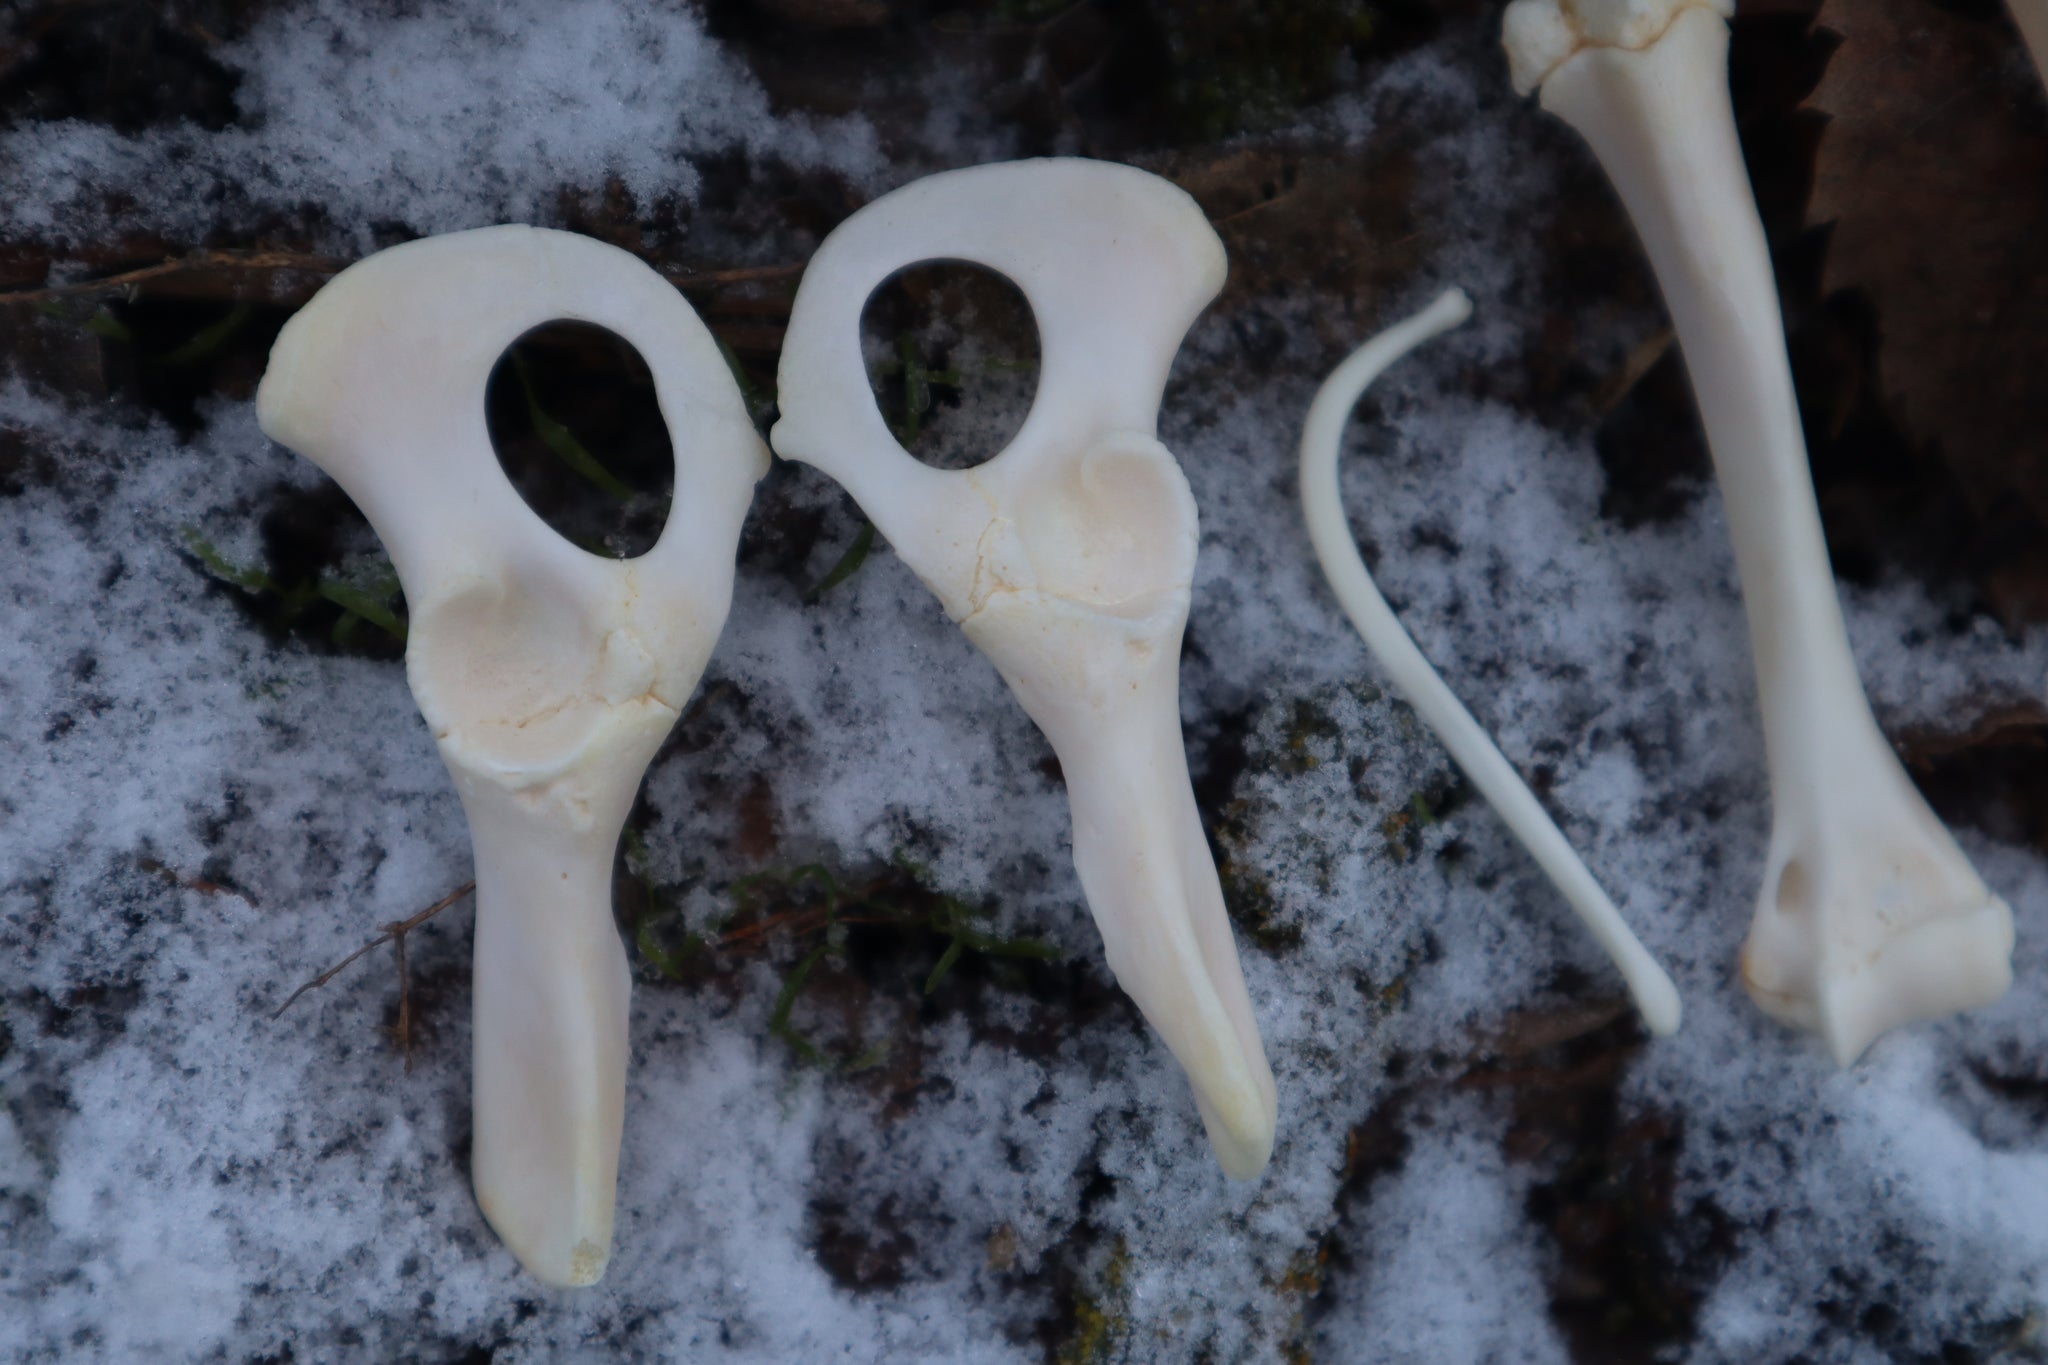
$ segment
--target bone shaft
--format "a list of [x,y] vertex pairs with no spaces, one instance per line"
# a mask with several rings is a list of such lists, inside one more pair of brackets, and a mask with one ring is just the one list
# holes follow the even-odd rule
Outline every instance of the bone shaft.
[[603,1274],[611,1242],[617,1162],[623,1115],[630,971],[610,911],[613,842],[571,841],[540,817],[509,821],[501,810],[481,819],[474,802],[513,803],[517,798],[493,791],[467,798],[478,880],[474,957],[474,1185],[487,1220],[531,1272],[556,1285],[587,1285]]
[[1107,959],[1115,975],[1187,1070],[1218,1161],[1229,1176],[1247,1180],[1265,1166],[1273,1139],[1275,1088],[1256,1026],[1216,871],[1194,800],[1174,708],[1142,707],[1084,741],[1059,746],[1073,814],[1073,847],[1077,872],[1103,935]]
[[1727,93],[1725,22],[1706,8],[1693,8],[1648,51],[1585,51],[1554,73],[1543,89],[1543,104],[1582,132],[1607,171],[1637,227],[1662,289],[1693,385],[1716,469],[1745,596],[1773,771],[1813,749],[1813,726],[1843,724],[1860,729],[1858,718],[1817,713],[1813,698],[1862,695],[1834,586],[1808,465],[1767,245],[1747,178]]

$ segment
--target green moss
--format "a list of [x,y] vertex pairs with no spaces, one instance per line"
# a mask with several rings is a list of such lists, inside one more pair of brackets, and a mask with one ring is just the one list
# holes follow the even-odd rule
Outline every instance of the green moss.
[[1312,1358],[1308,1344],[1307,1305],[1323,1291],[1325,1274],[1331,1254],[1331,1242],[1326,1238],[1296,1252],[1283,1275],[1273,1287],[1278,1297],[1295,1305],[1287,1340],[1281,1344],[1282,1359],[1290,1365],[1308,1365]]
[[1119,1237],[1094,1287],[1077,1293],[1074,1308],[1074,1327],[1055,1355],[1058,1365],[1099,1365],[1110,1360],[1130,1336],[1128,1274],[1131,1258],[1127,1244]]
[[657,885],[648,868],[648,854],[637,833],[629,830],[622,847],[626,871],[636,882],[641,909],[629,931],[640,957],[663,979],[681,982],[699,977],[724,957],[760,950],[797,955],[781,979],[768,1030],[807,1063],[835,1070],[860,1070],[882,1061],[888,1049],[853,1039],[849,1045],[828,1048],[807,1034],[797,1020],[799,1005],[822,968],[851,969],[847,946],[855,929],[874,947],[877,937],[899,939],[903,948],[937,940],[936,955],[921,976],[922,995],[931,996],[970,955],[998,961],[1057,961],[1059,950],[1039,938],[992,933],[985,924],[995,908],[947,894],[930,885],[922,866],[902,859],[874,875],[857,879],[821,864],[766,870],[737,879],[727,889],[732,908],[708,933],[681,933],[681,913],[672,889]]
[[1218,878],[1227,911],[1233,923],[1253,943],[1270,954],[1281,954],[1297,949],[1303,941],[1303,928],[1297,923],[1283,919],[1269,877],[1246,862],[1241,853],[1256,842],[1248,823],[1250,816],[1249,804],[1240,799],[1225,809],[1214,831]]
[[1335,94],[1346,54],[1359,54],[1370,48],[1385,26],[1388,5],[1361,0],[1297,0],[1275,5],[1252,0],[1168,0],[1151,6],[1169,64],[1168,93],[1176,114],[1176,133],[1190,142],[1211,141],[1284,122],[1299,110]]
[[1298,775],[1319,768],[1321,760],[1316,751],[1316,740],[1334,744],[1342,738],[1342,729],[1325,709],[1305,697],[1293,700],[1285,738],[1285,748],[1276,765],[1285,774]]
[[[296,580],[281,579],[265,567],[233,563],[195,527],[186,526],[181,533],[187,551],[209,575],[248,594],[254,613],[267,625],[287,633],[321,625],[321,607],[338,609],[326,633],[333,644],[346,650],[356,646],[358,628],[366,624],[385,634],[394,644],[403,645],[408,635],[402,592],[395,570],[381,554],[351,563],[338,572]],[[359,651],[378,654],[375,648]]]

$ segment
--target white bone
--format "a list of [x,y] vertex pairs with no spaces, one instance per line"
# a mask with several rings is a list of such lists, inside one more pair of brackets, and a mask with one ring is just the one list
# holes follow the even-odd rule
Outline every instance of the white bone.
[[[1584,134],[1631,214],[1659,281],[1690,373],[1716,467],[1748,609],[1775,813],[1761,896],[1743,960],[1744,979],[1758,1005],[1785,1022],[1819,1031],[1843,1066],[1892,1026],[1989,1003],[2010,985],[2011,911],[1985,885],[1915,789],[1874,721],[1857,676],[1832,578],[1807,462],[1768,253],[1738,145],[1726,80],[1727,28],[1715,7],[1664,0],[1673,15],[1652,42],[1637,51],[1587,44],[1547,70],[1540,103]],[[1507,32],[1544,27],[1514,14],[1560,6],[1560,0],[1514,0]],[[1561,0],[1563,12],[1586,8],[1583,0]]]
[[1440,296],[1429,308],[1373,337],[1329,375],[1310,407],[1300,446],[1302,502],[1312,545],[1340,603],[1385,672],[1533,856],[1618,967],[1651,1031],[1664,1036],[1677,1031],[1682,1007],[1674,984],[1642,945],[1520,777],[1420,652],[1372,581],[1346,525],[1338,477],[1338,460],[1345,426],[1358,399],[1383,370],[1419,344],[1463,322],[1472,312],[1468,296],[1455,288]]
[[[866,206],[828,236],[808,268],[794,305],[779,372],[782,416],[771,437],[779,454],[812,463],[840,481],[1006,680],[1058,753],[1071,799],[1075,863],[1114,974],[1187,1071],[1218,1162],[1232,1178],[1254,1178],[1271,1155],[1277,1103],[1188,776],[1179,727],[1178,664],[1196,549],[1196,508],[1179,466],[1154,436],[1163,386],[1183,335],[1225,277],[1223,247],[1192,200],[1167,182],[1127,166],[1052,158],[948,172],[913,183]],[[860,349],[861,312],[872,290],[899,268],[940,257],[969,260],[1001,272],[1021,287],[1038,321],[1042,361],[1037,397],[1019,432],[1000,454],[970,471],[940,471],[916,462],[892,437],[875,406]]]
[[[556,1285],[594,1283],[608,1263],[624,1096],[630,974],[610,909],[615,845],[645,768],[698,681],[729,609],[740,526],[768,457],[714,341],[679,293],[627,252],[572,234],[509,226],[452,234],[388,249],[342,272],[287,324],[277,342],[256,401],[263,430],[326,469],[365,512],[391,554],[411,609],[407,675],[469,816],[475,861],[473,1181],[483,1214],[531,1273]],[[658,544],[624,563],[593,556],[562,539],[525,504],[500,470],[484,420],[484,387],[504,348],[530,329],[558,318],[598,323],[630,341],[647,361],[673,438],[676,498]]]

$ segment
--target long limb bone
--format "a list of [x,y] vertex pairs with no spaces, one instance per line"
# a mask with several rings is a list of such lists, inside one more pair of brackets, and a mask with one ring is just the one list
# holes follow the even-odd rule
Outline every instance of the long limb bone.
[[1630,212],[1664,293],[1692,380],[1720,484],[1748,612],[1771,779],[1774,824],[1760,899],[1743,960],[1743,977],[1759,1006],[1786,1022],[1819,1031],[1844,1066],[1892,1026],[1989,1003],[2009,986],[2013,922],[1914,788],[1873,718],[1858,679],[1838,603],[1811,483],[1767,248],[1737,141],[1726,78],[1727,30],[1720,0],[1515,0],[1504,22],[1510,62],[1519,89],[1541,85],[1541,103],[1585,135]]

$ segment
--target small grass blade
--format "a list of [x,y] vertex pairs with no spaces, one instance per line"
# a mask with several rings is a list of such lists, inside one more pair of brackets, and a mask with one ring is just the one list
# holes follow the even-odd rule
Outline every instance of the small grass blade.
[[319,595],[349,613],[383,630],[402,643],[408,638],[407,624],[396,615],[388,605],[371,594],[347,583],[332,579],[323,579],[318,586]]
[[266,572],[252,566],[240,566],[231,562],[194,527],[188,526],[182,529],[182,537],[188,549],[216,577],[252,593],[269,592],[284,596],[283,588]]
[[535,432],[546,446],[574,472],[620,502],[630,500],[634,491],[599,462],[567,427],[556,420],[541,407],[531,381],[530,370],[523,356],[514,350],[511,357]]
[[197,332],[188,340],[159,358],[159,363],[167,367],[179,368],[197,365],[213,358],[243,329],[254,316],[254,308],[249,302],[238,302],[227,315]]
[[963,936],[956,935],[949,944],[925,982],[923,993],[927,996],[932,994],[946,975],[958,961],[966,946]]
[[823,578],[804,594],[802,601],[808,605],[818,600],[822,595],[851,578],[863,565],[874,543],[877,530],[872,522],[864,522],[861,529],[847,549]]

